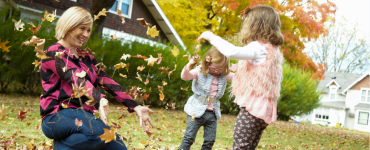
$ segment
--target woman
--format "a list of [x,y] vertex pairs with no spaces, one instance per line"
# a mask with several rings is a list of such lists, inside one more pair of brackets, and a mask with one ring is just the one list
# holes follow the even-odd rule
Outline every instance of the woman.
[[[106,143],[97,136],[104,134],[104,128],[109,129],[107,118],[108,102],[105,95],[101,94],[97,89],[98,85],[114,96],[119,101],[127,107],[130,113],[135,111],[140,116],[140,125],[144,130],[149,123],[153,126],[149,116],[153,111],[146,107],[140,106],[128,95],[126,95],[124,88],[110,78],[108,74],[104,72],[104,67],[91,55],[87,52],[82,51],[79,47],[85,45],[90,36],[93,20],[91,14],[86,10],[80,7],[75,6],[66,10],[57,22],[55,36],[59,41],[49,47],[46,54],[48,58],[42,59],[40,75],[42,80],[42,85],[44,92],[40,99],[40,110],[43,121],[42,126],[43,133],[49,138],[54,139],[54,149],[87,149],[91,150],[98,149],[127,149],[122,140],[116,134],[116,140]],[[100,113],[100,119],[95,119],[93,113],[97,113],[97,107]],[[82,119],[82,125],[77,123]],[[84,109],[86,113],[81,110]]]

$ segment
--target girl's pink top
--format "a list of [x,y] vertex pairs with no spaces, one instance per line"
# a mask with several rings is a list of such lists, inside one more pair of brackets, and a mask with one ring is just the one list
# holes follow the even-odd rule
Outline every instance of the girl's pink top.
[[[198,67],[194,69],[190,70],[189,68],[189,64],[186,64],[181,73],[181,76],[182,80],[189,80],[196,79],[196,81],[199,73],[200,73],[200,69]],[[216,95],[218,91],[218,76],[215,76],[211,83],[210,92],[212,98],[214,98]],[[234,74],[235,73],[229,73],[227,76],[227,81],[232,81]],[[213,104],[209,104],[207,108],[207,110],[214,110],[214,108]]]

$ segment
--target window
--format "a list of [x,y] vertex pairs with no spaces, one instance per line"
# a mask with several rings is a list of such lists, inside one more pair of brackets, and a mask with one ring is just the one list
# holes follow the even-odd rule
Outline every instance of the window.
[[117,14],[116,8],[117,9],[121,10],[122,13],[124,17],[129,18],[130,18],[131,14],[132,6],[132,1],[134,0],[116,0],[112,7],[108,10],[111,12]]
[[370,102],[370,89],[362,89],[361,92],[362,93],[361,96],[361,102]]
[[317,108],[315,111],[315,117],[316,119],[320,119],[329,120],[329,115],[330,109],[328,108]]
[[369,121],[369,112],[361,112],[360,110],[358,120],[358,124],[364,125],[368,125]]
[[330,87],[330,100],[335,100],[336,99],[337,91],[337,87]]

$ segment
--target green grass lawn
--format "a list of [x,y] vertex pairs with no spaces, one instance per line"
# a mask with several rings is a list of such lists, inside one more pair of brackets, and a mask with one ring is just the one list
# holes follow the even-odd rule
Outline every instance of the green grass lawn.
[[[322,127],[317,125],[301,124],[279,121],[275,122],[277,123],[268,126],[264,133],[257,149],[345,149],[352,150],[369,149],[369,133],[367,133],[339,128]],[[113,121],[121,126],[115,131],[126,139],[125,143],[129,149],[164,149],[176,149],[180,146],[184,132],[186,128],[186,115],[183,110],[168,110],[164,108],[150,108],[155,112],[151,117],[155,127],[150,130],[153,133],[149,136],[139,125],[139,120],[135,113],[130,114],[125,110],[118,110],[119,105],[110,105],[110,109],[108,119],[111,126]],[[1,135],[0,142],[1,148],[5,149],[5,147],[12,149],[35,146],[39,149],[50,149],[52,141],[44,136],[41,129],[41,120],[39,114],[39,97],[7,95],[0,94],[0,104],[4,104],[6,117],[0,121],[0,131]],[[231,149],[234,124],[236,116],[222,114],[222,119],[218,120],[217,137],[214,149]],[[198,132],[196,140],[192,147],[194,150],[200,149],[203,142],[203,127]],[[17,114],[19,113],[20,109],[27,110],[26,117],[22,122],[17,118]],[[0,120],[2,112],[0,112]]]

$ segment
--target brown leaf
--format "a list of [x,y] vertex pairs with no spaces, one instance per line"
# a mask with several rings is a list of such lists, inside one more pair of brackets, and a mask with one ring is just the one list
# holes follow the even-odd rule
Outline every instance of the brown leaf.
[[87,47],[83,50],[85,51],[91,55],[95,55],[94,51],[93,53],[92,50],[89,48]]
[[144,98],[143,99],[143,100],[147,100],[147,98],[148,98],[150,94],[148,94],[144,93],[144,95],[140,94],[140,97]]
[[158,54],[158,59],[157,64],[160,64],[161,60],[162,62],[162,58],[161,55],[163,54],[159,53]]
[[137,71],[137,77],[134,77],[140,80],[142,83],[142,78],[141,77],[138,73]]
[[90,99],[84,103],[89,106],[94,106],[97,102],[97,101],[93,99]]
[[148,77],[144,83],[146,86],[149,82],[149,80]]
[[182,88],[181,86],[181,90],[188,91],[189,85],[185,88]]
[[129,64],[127,63],[125,68],[128,73],[129,70]]
[[21,121],[22,121],[26,118],[25,113],[26,115],[27,111],[23,111],[20,107],[19,109],[19,113],[17,114],[17,118]]
[[105,10],[107,9],[103,8],[98,14],[99,15],[94,15],[94,21],[98,19],[99,19],[100,16],[106,16],[106,13],[109,12]]
[[134,57],[146,59],[148,57],[144,56],[138,54],[135,56],[131,56]]
[[161,67],[158,69],[162,71],[161,74],[168,73],[169,68],[167,66],[166,68],[162,66],[163,67]]
[[151,24],[146,22],[144,18],[137,18],[138,21],[140,21],[140,23],[143,27],[147,27],[152,26]]
[[143,66],[139,66],[138,65],[137,70],[141,71],[146,68],[142,65]]
[[31,22],[27,23],[29,24],[33,27],[29,28],[33,34],[33,35],[37,33],[39,30],[41,26],[41,24],[37,25],[39,26],[37,27]]
[[158,89],[161,93],[163,90],[163,86],[159,86],[158,84]]

